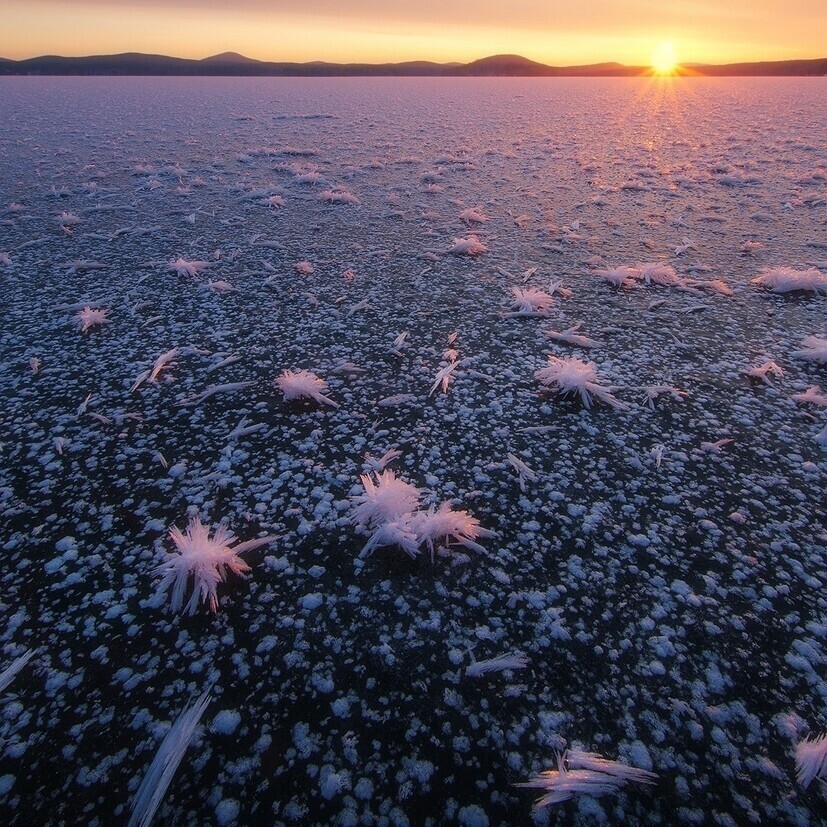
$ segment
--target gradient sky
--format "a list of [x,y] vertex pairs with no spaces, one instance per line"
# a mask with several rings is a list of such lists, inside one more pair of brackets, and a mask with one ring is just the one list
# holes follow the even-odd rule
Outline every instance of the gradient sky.
[[629,64],[648,64],[659,44],[671,40],[679,60],[690,62],[722,62],[827,57],[827,0],[412,0],[402,3],[386,0],[235,0],[231,6],[224,0],[0,0],[0,56],[15,59],[45,54],[82,55],[136,51],[197,58],[232,50],[261,60],[375,62],[422,59],[463,62],[493,54],[518,53],[541,62],[564,65],[614,60]]

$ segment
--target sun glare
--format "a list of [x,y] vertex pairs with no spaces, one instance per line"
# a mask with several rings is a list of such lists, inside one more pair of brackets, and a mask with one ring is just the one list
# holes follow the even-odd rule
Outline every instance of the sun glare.
[[671,42],[662,42],[657,47],[652,56],[651,64],[655,74],[662,75],[667,75],[674,74],[677,67],[677,59],[674,47]]

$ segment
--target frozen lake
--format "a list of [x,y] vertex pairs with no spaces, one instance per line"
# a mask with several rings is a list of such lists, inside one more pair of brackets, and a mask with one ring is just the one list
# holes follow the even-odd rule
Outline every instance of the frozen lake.
[[[157,824],[519,825],[524,824],[823,824],[827,811],[817,781],[805,790],[796,780],[796,744],[827,731],[827,130],[827,79],[302,79],[4,78],[0,83],[0,547],[0,670],[34,649],[0,697],[0,819],[5,823],[126,824],[142,779],[171,723],[206,690],[212,697],[156,817]],[[279,538],[243,555],[251,571],[218,586],[218,612],[173,613],[155,570],[176,549],[167,531],[195,516],[247,540]],[[513,786],[551,768],[566,748],[584,749],[658,774],[658,781],[531,811],[539,792]],[[381,471],[384,460],[416,502],[386,521],[359,519],[369,501],[359,475]],[[425,539],[429,507],[445,502],[480,522],[482,550]],[[549,357],[593,363],[598,393],[585,400],[537,372],[562,366]],[[307,370],[326,380],[325,401],[287,401],[274,381],[285,370]],[[82,332],[83,307],[107,311]],[[795,280],[806,290],[774,292]]]

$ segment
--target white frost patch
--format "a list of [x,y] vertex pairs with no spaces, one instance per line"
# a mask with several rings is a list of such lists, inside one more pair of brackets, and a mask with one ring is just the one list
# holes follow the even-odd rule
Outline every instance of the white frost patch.
[[324,602],[324,596],[320,593],[312,593],[302,597],[300,600],[300,604],[302,608],[308,611],[312,611],[322,606]]
[[241,716],[239,712],[235,710],[221,710],[214,718],[211,725],[211,729],[218,734],[226,735],[230,735],[234,733],[241,721]]
[[477,805],[470,805],[460,809],[458,816],[459,824],[463,827],[488,827],[489,823],[489,819],[483,810]]
[[236,822],[240,811],[240,803],[235,799],[222,799],[215,808],[216,823],[222,827],[227,827]]
[[345,770],[335,771],[331,765],[324,765],[320,772],[319,786],[322,797],[326,800],[330,800],[342,792],[350,789],[350,774]]

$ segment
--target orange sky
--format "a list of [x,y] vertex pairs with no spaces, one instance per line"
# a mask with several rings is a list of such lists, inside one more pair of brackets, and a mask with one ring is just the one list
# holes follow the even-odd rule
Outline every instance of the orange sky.
[[373,62],[422,59],[463,62],[497,53],[517,53],[545,63],[563,65],[613,60],[629,64],[649,64],[660,43],[671,41],[678,59],[689,63],[827,57],[827,0],[504,0],[411,0],[403,5],[389,0],[237,0],[231,5],[223,0],[0,0],[0,56],[15,59],[45,54],[82,55],[137,51],[198,58],[230,50],[263,60]]

